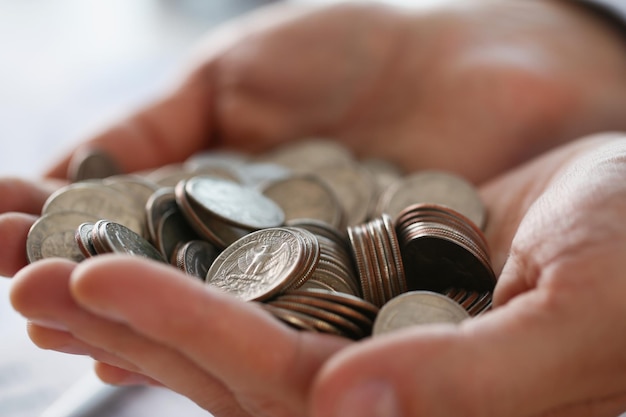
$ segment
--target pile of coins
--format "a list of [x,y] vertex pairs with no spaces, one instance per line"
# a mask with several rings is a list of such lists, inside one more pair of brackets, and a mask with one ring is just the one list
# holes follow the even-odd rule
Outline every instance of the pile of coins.
[[[26,243],[29,262],[50,257],[64,257],[77,262],[104,253],[126,253],[168,263],[207,284],[246,301],[258,303],[280,320],[297,329],[322,332],[357,339],[418,323],[446,321],[456,322],[488,311],[495,279],[490,263],[487,245],[481,230],[486,221],[486,211],[475,189],[466,181],[447,172],[425,171],[404,175],[390,164],[376,160],[360,161],[334,141],[310,140],[291,144],[256,157],[230,152],[212,152],[194,156],[182,164],[163,167],[153,171],[126,175],[116,172],[116,164],[105,154],[92,152],[71,163],[71,184],[55,192],[44,205],[41,217],[33,224]],[[446,312],[435,315],[428,311]]]

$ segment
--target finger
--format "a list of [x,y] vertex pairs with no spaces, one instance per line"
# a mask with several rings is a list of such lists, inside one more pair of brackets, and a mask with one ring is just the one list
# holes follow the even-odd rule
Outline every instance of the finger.
[[0,214],[0,239],[3,243],[2,251],[0,254],[0,276],[13,276],[15,273],[28,264],[26,249],[26,243],[29,230],[32,225],[36,220],[36,217],[31,215],[18,213],[9,213],[5,214]]
[[[245,393],[241,397],[266,398],[265,402],[284,403],[292,415],[300,415],[313,374],[324,360],[347,343],[341,339],[293,331],[253,304],[242,302],[227,294],[210,290],[199,282],[181,278],[181,274],[172,268],[133,258],[119,259],[101,258],[79,265],[72,277],[72,294],[80,305],[93,312],[127,324],[141,334],[180,351],[208,372],[221,380],[236,393]],[[159,316],[153,311],[162,311]],[[138,298],[131,294],[142,294]]]
[[163,384],[141,373],[130,371],[124,368],[117,367],[105,362],[96,362],[94,368],[96,375],[104,382],[113,385],[138,385],[163,386]]
[[[104,362],[130,371],[138,372],[139,370],[136,365],[121,358],[120,357],[77,338],[68,331],[61,330],[47,327],[50,323],[43,320],[39,324],[29,321],[27,324],[28,335],[35,345],[43,349],[49,350],[53,350],[64,353],[88,356],[99,361]],[[52,326],[56,325],[53,322]]]
[[[121,120],[97,134],[78,148],[75,152],[97,149],[108,153],[119,165],[123,172],[131,172],[181,161],[195,152],[207,146],[210,142],[210,132],[212,109],[212,100],[211,71],[207,69],[195,73],[188,77],[178,86],[166,94],[159,100],[137,111],[127,118]],[[47,171],[47,176],[55,178],[67,178],[68,165],[72,157],[71,153]]]
[[[537,290],[521,295],[502,307],[457,328],[442,326],[418,327],[350,347],[330,358],[319,374],[312,391],[312,415],[317,417],[424,416],[432,417],[457,415],[474,416],[494,415],[511,417],[537,415],[568,405],[590,402],[607,393],[621,392],[626,383],[625,377],[615,375],[615,358],[619,358],[619,345],[599,354],[596,342],[607,339],[607,327],[598,325],[580,305],[567,299],[569,295],[551,294]],[[613,379],[609,382],[605,379],[607,374]]]
[[34,182],[22,179],[12,178],[2,178],[0,181],[0,193],[3,197],[0,200],[0,213],[19,212],[40,215],[44,203],[51,193],[66,183],[59,181],[53,181],[49,180]]
[[[176,391],[191,398],[202,406],[214,412],[228,412],[235,416],[247,416],[238,406],[231,393],[216,380],[200,370],[197,366],[174,350],[155,343],[137,334],[123,324],[98,317],[80,308],[73,300],[69,290],[69,278],[76,265],[68,261],[57,259],[50,259],[33,264],[21,270],[16,276],[11,291],[11,301],[15,309],[30,320],[61,331],[67,331],[86,344],[97,347],[134,365],[136,370],[161,382]],[[141,293],[134,293],[132,298],[142,298]],[[112,362],[117,366],[121,362]]]
[[620,393],[597,400],[590,401],[581,404],[579,403],[557,408],[546,413],[542,413],[533,417],[587,417],[592,416],[603,417],[608,417],[621,416],[625,410],[626,398],[626,393]]

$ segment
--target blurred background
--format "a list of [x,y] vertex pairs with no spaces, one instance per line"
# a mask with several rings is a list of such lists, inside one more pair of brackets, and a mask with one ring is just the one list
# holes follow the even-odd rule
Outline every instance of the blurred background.
[[[192,45],[204,34],[223,21],[275,1],[265,0],[0,0],[0,175],[37,178],[51,161],[108,119],[140,105],[155,95]],[[8,301],[9,280],[0,278],[0,417],[36,417],[91,369],[90,359],[37,349],[27,338],[23,319],[12,310]],[[181,416],[207,415],[185,399],[163,390],[149,389],[130,395],[97,416]],[[385,0],[403,7],[424,7],[443,0]],[[310,3],[330,3],[334,0],[311,0]]]

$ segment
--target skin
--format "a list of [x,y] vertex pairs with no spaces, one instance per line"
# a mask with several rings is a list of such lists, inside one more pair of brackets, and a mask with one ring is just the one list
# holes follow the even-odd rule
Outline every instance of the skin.
[[[214,32],[191,56],[178,81],[158,101],[93,136],[84,146],[106,149],[130,172],[181,160],[203,148],[229,147],[255,153],[304,136],[321,135],[337,138],[359,155],[385,157],[407,170],[438,168],[459,173],[476,183],[491,215],[486,233],[499,279],[494,296],[496,309],[459,327],[427,326],[357,343],[329,336],[289,330],[258,307],[209,290],[172,268],[139,259],[106,254],[77,264],[53,258],[26,265],[24,238],[47,196],[60,183],[52,181],[29,184],[15,179],[1,179],[0,235],[5,243],[0,259],[0,274],[14,277],[10,301],[29,321],[29,336],[39,347],[95,357],[100,378],[113,384],[161,384],[187,396],[217,416],[514,416],[614,416],[626,407],[626,333],[620,317],[626,314],[621,295],[626,288],[626,228],[622,219],[626,208],[626,134],[590,135],[595,132],[626,130],[626,55],[617,32],[592,15],[565,2],[523,2],[476,2],[412,13],[373,5],[348,5],[311,9],[287,4],[266,9]],[[70,154],[49,169],[48,178],[64,178]]]

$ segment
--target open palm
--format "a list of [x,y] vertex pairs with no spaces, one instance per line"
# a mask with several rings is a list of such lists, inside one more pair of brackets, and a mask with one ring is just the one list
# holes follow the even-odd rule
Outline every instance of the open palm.
[[[259,308],[209,290],[169,268],[132,258],[105,255],[77,265],[65,260],[46,260],[27,266],[24,252],[26,233],[54,184],[28,184],[8,179],[0,184],[7,198],[1,202],[0,233],[6,244],[0,259],[0,274],[16,276],[11,298],[15,308],[31,320],[30,337],[41,347],[94,356],[102,379],[118,383],[140,382],[167,385],[220,416],[332,416],[331,407],[339,406],[342,417],[375,412],[404,415],[542,415],[548,412],[615,414],[624,399],[622,351],[626,343],[618,327],[605,325],[607,314],[625,314],[618,299],[626,236],[618,216],[624,212],[625,189],[616,179],[626,171],[624,138],[620,136],[583,139],[513,170],[522,161],[588,131],[618,126],[619,115],[604,111],[615,98],[595,95],[575,83],[591,66],[561,78],[562,68],[583,58],[567,53],[563,61],[545,58],[566,42],[565,36],[534,49],[521,60],[512,59],[500,47],[525,49],[531,40],[521,23],[500,28],[479,25],[480,19],[507,12],[505,5],[491,9],[478,5],[461,13],[454,9],[409,13],[371,6],[343,6],[311,10],[271,8],[215,33],[197,52],[184,80],[161,100],[97,136],[87,144],[108,150],[128,172],[182,160],[200,149],[221,146],[257,151],[310,135],[336,137],[361,156],[372,155],[388,158],[406,169],[435,168],[452,170],[483,184],[481,190],[491,215],[487,233],[500,279],[496,291],[497,309],[458,328],[438,327],[416,329],[360,343],[288,329]],[[554,21],[531,32],[539,34],[582,22],[594,44],[594,69],[601,68],[608,84],[621,73],[610,52],[619,46],[601,26],[572,9],[562,15],[558,5],[532,4],[554,15]],[[348,402],[357,384],[366,390],[361,410]],[[64,177],[69,157],[50,170],[50,177]]]

